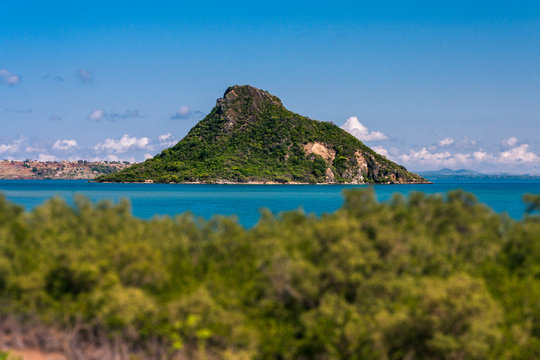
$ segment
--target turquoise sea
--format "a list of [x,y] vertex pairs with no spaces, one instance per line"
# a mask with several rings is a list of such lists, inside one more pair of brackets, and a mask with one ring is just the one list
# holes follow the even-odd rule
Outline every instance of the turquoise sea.
[[[0,191],[11,201],[30,209],[43,203],[52,196],[59,196],[72,203],[75,194],[82,194],[94,201],[109,199],[115,202],[122,198],[131,200],[133,215],[142,218],[150,218],[157,215],[173,215],[189,211],[198,216],[208,219],[217,214],[226,215],[235,215],[240,223],[247,227],[253,226],[258,221],[260,208],[268,208],[274,213],[301,208],[307,213],[321,214],[336,211],[343,203],[342,189],[364,188],[368,185],[211,185],[189,184],[104,184],[75,180],[0,180]],[[496,212],[506,212],[515,219],[522,218],[525,207],[520,197],[526,193],[540,193],[540,180],[480,180],[454,181],[431,179],[435,184],[417,185],[374,185],[378,201],[388,200],[396,191],[405,195],[413,191],[422,191],[426,193],[443,193],[455,189],[461,189],[473,193],[482,202],[488,205]]]

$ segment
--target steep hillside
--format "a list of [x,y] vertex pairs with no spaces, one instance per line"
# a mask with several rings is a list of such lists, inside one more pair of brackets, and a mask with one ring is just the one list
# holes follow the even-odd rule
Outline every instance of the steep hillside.
[[186,136],[174,146],[163,151],[153,158],[117,173],[99,177],[95,181],[108,182],[194,182],[217,183],[389,183],[422,183],[426,180],[376,153],[353,136],[331,123],[312,120],[287,110],[278,98],[265,91],[246,85],[229,87],[209,114],[192,128]]

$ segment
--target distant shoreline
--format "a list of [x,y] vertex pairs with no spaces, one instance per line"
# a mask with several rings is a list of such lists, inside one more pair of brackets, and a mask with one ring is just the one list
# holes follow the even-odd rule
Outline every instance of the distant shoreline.
[[292,182],[287,183],[269,182],[258,182],[254,181],[248,182],[185,182],[171,182],[167,183],[149,182],[98,182],[91,180],[89,181],[94,183],[115,184],[173,184],[204,185],[330,185],[328,186],[335,185],[429,185],[434,183],[430,181],[421,183],[416,182],[416,183],[411,182],[405,183],[314,183]]
[[74,161],[45,161],[47,162],[32,160],[29,159],[24,161],[10,160],[0,160],[0,179],[6,180],[91,180],[98,176],[115,172],[130,167],[132,164],[125,162],[93,161],[80,160]]
[[84,178],[2,178],[0,174],[0,180],[24,180],[22,181],[31,180],[55,181],[59,180],[66,181],[84,181],[99,184],[144,184],[149,185],[166,184],[189,185],[277,185],[275,186],[284,185],[322,185],[326,186],[339,185],[430,185],[434,182],[412,183],[414,182],[406,183],[314,183],[292,182],[288,183],[268,182],[171,182],[167,183],[151,182],[99,182],[92,179]]

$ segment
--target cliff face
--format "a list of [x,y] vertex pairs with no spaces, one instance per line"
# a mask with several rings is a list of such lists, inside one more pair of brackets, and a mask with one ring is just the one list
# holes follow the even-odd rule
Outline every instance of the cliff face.
[[151,180],[157,182],[258,183],[418,183],[428,182],[423,178],[410,172],[373,151],[353,136],[331,123],[316,121],[294,113],[286,109],[278,98],[265,91],[247,85],[228,87],[223,97],[217,100],[216,105],[208,115],[191,129],[184,139],[151,159],[115,174],[100,177],[95,181],[122,182],[142,182]]

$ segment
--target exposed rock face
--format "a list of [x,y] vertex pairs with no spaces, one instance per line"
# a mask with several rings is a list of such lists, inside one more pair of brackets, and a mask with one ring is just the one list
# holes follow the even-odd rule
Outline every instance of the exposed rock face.
[[315,143],[309,143],[304,145],[304,150],[308,155],[311,154],[315,154],[320,156],[326,160],[329,161],[333,161],[335,158],[336,152],[331,148],[330,148],[323,144],[318,142],[313,142]]
[[360,171],[362,173],[367,173],[368,169],[368,165],[367,162],[362,154],[358,151],[356,151],[354,155],[355,155],[356,160]]
[[374,152],[353,136],[331,123],[316,121],[286,110],[279,98],[264,91],[247,85],[229,87],[209,114],[191,129],[189,133],[177,144],[143,163],[137,164],[126,170],[113,175],[100,177],[97,181],[127,182],[143,182],[149,180],[157,182],[252,183],[422,183],[426,180]]
[[[252,87],[245,87],[240,90],[239,86],[234,86],[227,89],[223,97],[216,100],[216,107],[217,113],[223,115],[223,118],[227,121],[224,126],[224,130],[229,132],[233,129],[236,122],[240,119],[247,118],[248,122],[256,120],[256,115],[269,103],[282,107],[281,101],[276,97],[262,90]],[[250,99],[248,107],[243,106],[246,98]]]
[[335,181],[335,177],[331,169],[332,168],[327,168],[326,171],[325,176],[326,174],[326,182],[329,183],[334,183]]

